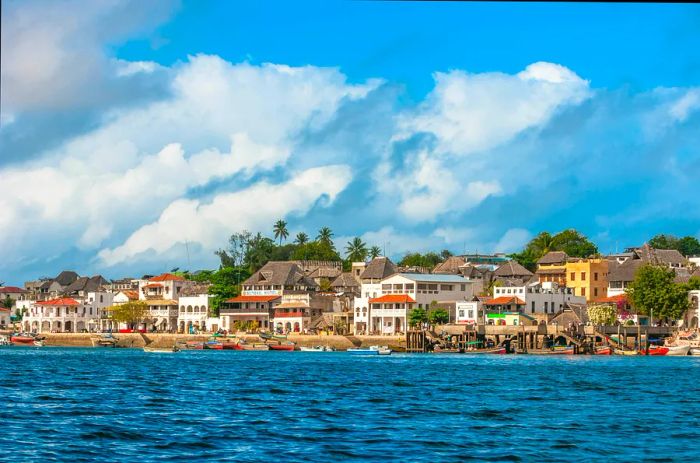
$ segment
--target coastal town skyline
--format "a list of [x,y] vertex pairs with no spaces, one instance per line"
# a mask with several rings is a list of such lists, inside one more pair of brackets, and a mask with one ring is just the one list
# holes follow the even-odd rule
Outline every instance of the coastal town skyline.
[[[13,2],[3,5],[2,101],[0,177],[3,186],[0,246],[5,252],[0,268],[2,279],[16,283],[67,269],[113,277],[161,272],[174,268],[216,268],[215,250],[224,246],[229,235],[244,229],[270,235],[273,221],[285,218],[292,234],[332,227],[338,249],[355,236],[385,249],[394,260],[409,252],[516,252],[539,232],[575,228],[589,237],[604,255],[627,246],[637,246],[659,233],[700,237],[700,206],[694,176],[700,167],[697,151],[700,98],[697,82],[698,38],[691,20],[699,14],[697,5],[608,5],[568,6],[564,15],[561,5],[400,5],[378,2],[330,3],[325,14],[317,8],[276,4],[273,12],[250,4],[221,4],[116,2],[112,4]],[[391,16],[392,26],[363,35],[352,32],[361,17],[374,26]],[[575,20],[594,15],[598,22],[585,47],[578,40],[586,29]],[[266,36],[265,28],[290,37],[284,44]],[[638,59],[651,49],[664,62]],[[331,28],[346,32],[323,42]],[[553,18],[558,18],[555,29],[541,27]],[[455,17],[472,27],[458,27]],[[304,24],[301,33],[289,24]]]

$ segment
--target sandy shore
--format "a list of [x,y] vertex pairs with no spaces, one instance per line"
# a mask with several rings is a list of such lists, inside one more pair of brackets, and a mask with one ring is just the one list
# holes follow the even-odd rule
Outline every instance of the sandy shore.
[[[294,342],[301,347],[310,347],[320,345],[329,345],[338,350],[343,350],[354,347],[377,345],[387,345],[394,350],[405,350],[405,338],[401,336],[347,336],[325,335],[297,335],[293,334],[288,336],[289,340]],[[117,333],[113,335],[118,339],[118,346],[123,347],[141,348],[147,345],[153,347],[169,347],[180,341],[204,341],[209,339],[212,335],[197,335],[154,333],[143,334],[137,333]],[[46,333],[41,335],[46,338],[45,345],[50,346],[81,347],[92,347],[91,338],[99,336],[91,333]],[[261,342],[257,335],[241,334],[239,336],[250,342]]]

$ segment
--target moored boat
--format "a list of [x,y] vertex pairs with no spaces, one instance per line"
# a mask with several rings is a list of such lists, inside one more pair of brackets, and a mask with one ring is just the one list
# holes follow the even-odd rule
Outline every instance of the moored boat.
[[545,355],[574,355],[575,351],[573,346],[554,346],[552,349],[535,352],[529,352],[534,353]]
[[700,356],[700,347],[690,347],[689,354],[692,356]]
[[217,340],[210,340],[203,343],[203,347],[204,349],[213,350],[223,350],[223,343]]
[[143,348],[143,351],[149,353],[175,353],[180,351],[180,349],[176,346],[175,346],[168,348],[146,347]]
[[492,354],[503,355],[507,353],[507,351],[505,347],[494,347],[496,348],[476,349],[472,350],[468,350],[464,353],[471,354]]
[[16,345],[33,345],[34,341],[36,340],[35,336],[27,334],[15,334],[10,337],[10,342]]
[[354,355],[390,355],[392,351],[386,346],[372,346],[365,348],[361,347],[359,348],[353,348],[347,349],[347,352]]
[[614,354],[617,355],[621,355],[628,356],[637,355],[640,353],[636,350],[623,349],[615,348],[614,350]]
[[270,350],[281,351],[294,351],[295,349],[295,343],[291,342],[281,342],[277,344],[268,344]]
[[113,348],[117,346],[118,339],[114,337],[110,334],[106,334],[98,337],[91,338],[91,340],[93,347],[106,347]]
[[249,351],[266,351],[270,350],[270,346],[266,344],[262,343],[239,343],[240,347],[244,350]]
[[200,350],[204,349],[204,343],[201,341],[189,341],[183,342],[181,341],[176,344],[179,349],[184,350]]
[[665,346],[669,349],[668,350],[667,356],[686,356],[688,355],[691,348],[689,345],[681,345],[679,346]]
[[318,345],[320,346],[306,347],[300,347],[299,350],[303,352],[332,352],[336,350],[333,347],[329,346],[324,346]]
[[609,346],[595,346],[593,354],[596,355],[612,355],[613,351],[611,347]]
[[222,346],[223,350],[243,350],[243,348],[239,340],[225,340],[223,341],[222,342]]
[[639,355],[662,356],[667,355],[669,351],[668,347],[652,345],[646,350],[643,349],[639,351]]
[[9,339],[5,336],[4,335],[0,335],[0,346],[11,346],[12,344]]

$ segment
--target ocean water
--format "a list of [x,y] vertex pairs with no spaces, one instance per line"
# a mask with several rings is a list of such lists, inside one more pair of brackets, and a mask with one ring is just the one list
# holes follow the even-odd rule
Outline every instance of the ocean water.
[[372,462],[540,461],[689,461],[700,457],[700,358],[649,357],[404,355],[385,357],[359,357],[341,353],[262,352],[184,352],[177,354],[151,354],[129,349],[33,348],[0,348],[0,461],[25,462],[160,462],[228,461],[243,462],[317,462],[351,461]]

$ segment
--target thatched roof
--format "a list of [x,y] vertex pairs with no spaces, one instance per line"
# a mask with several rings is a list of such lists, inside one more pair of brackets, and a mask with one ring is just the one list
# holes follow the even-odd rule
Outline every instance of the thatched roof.
[[377,257],[370,262],[360,276],[361,280],[368,279],[382,279],[397,273],[397,269],[394,263],[388,257]]
[[530,277],[534,274],[528,270],[516,261],[512,260],[504,263],[495,270],[494,275],[496,277],[501,277],[505,278],[512,277]]

